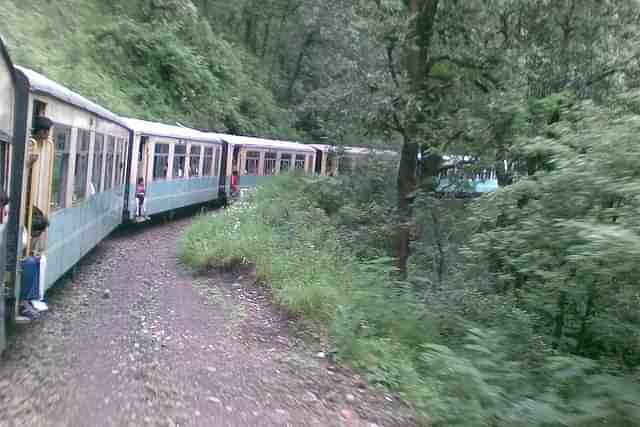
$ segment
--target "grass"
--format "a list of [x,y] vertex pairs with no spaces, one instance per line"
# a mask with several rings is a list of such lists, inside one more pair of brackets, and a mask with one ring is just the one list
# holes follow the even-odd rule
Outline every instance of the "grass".
[[[330,339],[330,355],[360,371],[370,384],[395,391],[415,408],[421,423],[426,426],[490,426],[502,427],[574,425],[595,426],[606,420],[617,426],[637,425],[637,387],[629,388],[624,378],[594,374],[594,363],[571,357],[558,358],[540,342],[526,313],[515,310],[500,297],[489,298],[474,289],[451,289],[436,293],[417,292],[413,285],[396,280],[389,258],[356,258],[352,239],[338,239],[345,225],[337,212],[329,217],[319,206],[327,206],[326,192],[336,188],[324,179],[289,179],[285,177],[259,189],[248,200],[213,216],[202,216],[187,231],[180,243],[179,253],[185,263],[200,271],[216,268],[228,268],[244,263],[254,264],[260,281],[271,287],[276,302],[289,311],[321,325]],[[370,244],[366,239],[356,244]]]
[[184,263],[201,272],[214,268],[226,269],[248,263],[255,264],[258,280],[271,287],[276,303],[291,313],[323,325],[331,340],[330,354],[362,371],[370,382],[399,392],[409,399],[416,399],[418,389],[423,393],[424,387],[417,364],[421,344],[431,340],[436,332],[425,316],[419,316],[420,309],[411,298],[412,293],[407,286],[393,282],[390,260],[382,259],[366,262],[357,259],[338,243],[337,229],[323,212],[315,207],[309,197],[308,185],[314,186],[313,180],[288,180],[284,178],[257,190],[247,201],[235,205],[216,215],[199,217],[186,232],[179,245],[179,256]]

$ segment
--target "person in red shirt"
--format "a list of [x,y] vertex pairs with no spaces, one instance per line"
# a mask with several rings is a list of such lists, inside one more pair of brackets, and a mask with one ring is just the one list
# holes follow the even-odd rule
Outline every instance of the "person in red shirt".
[[135,195],[137,202],[137,208],[136,217],[144,219],[149,219],[145,214],[144,204],[146,192],[145,190],[144,179],[140,177],[136,186],[136,190]]
[[235,169],[232,173],[230,184],[231,184],[231,193],[232,197],[234,197],[238,194],[239,188],[239,180],[238,173]]

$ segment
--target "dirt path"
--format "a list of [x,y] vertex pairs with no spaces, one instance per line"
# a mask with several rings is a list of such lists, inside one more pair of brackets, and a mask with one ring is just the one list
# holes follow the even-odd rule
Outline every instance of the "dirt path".
[[22,328],[11,340],[10,346],[0,366],[0,426],[374,426],[411,425],[401,417],[404,407],[388,395],[367,391],[356,376],[338,372],[308,349],[288,331],[288,322],[271,307],[259,288],[254,287],[251,274],[202,277],[195,277],[180,266],[176,258],[177,241],[192,219],[183,217],[168,224],[151,224],[139,229],[119,232],[102,244],[82,262],[73,281],[68,279],[49,298],[51,310],[44,319]]

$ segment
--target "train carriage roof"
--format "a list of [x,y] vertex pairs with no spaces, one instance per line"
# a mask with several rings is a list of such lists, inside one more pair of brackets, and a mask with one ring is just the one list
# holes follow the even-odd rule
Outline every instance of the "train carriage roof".
[[249,148],[264,149],[273,149],[315,153],[315,150],[311,146],[299,143],[293,142],[251,137],[233,135],[223,134],[210,134],[217,136],[226,142],[237,145],[242,145]]
[[324,152],[336,152],[340,150],[346,155],[359,156],[376,155],[374,156],[395,158],[398,156],[398,152],[393,150],[385,149],[380,149],[372,147],[339,146],[335,146],[323,144],[314,144],[310,146],[315,148]]
[[182,140],[189,140],[201,142],[215,142],[219,143],[223,140],[215,134],[201,132],[192,128],[177,126],[129,118],[124,118],[122,119],[132,131],[149,136],[165,137]]
[[20,66],[14,67],[26,77],[29,83],[31,92],[48,96],[78,108],[92,113],[101,118],[115,123],[120,125],[125,126],[122,120],[117,115],[95,103],[65,87],[51,80],[39,73],[27,68]]

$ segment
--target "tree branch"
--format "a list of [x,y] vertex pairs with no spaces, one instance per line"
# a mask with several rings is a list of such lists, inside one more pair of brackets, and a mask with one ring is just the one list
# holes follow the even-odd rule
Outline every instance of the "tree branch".
[[[610,67],[610,68],[591,78],[584,83],[585,86],[590,86],[603,80],[612,75],[617,73],[624,72],[626,67],[632,62],[640,57],[640,51],[618,65]],[[574,86],[575,84],[578,82],[574,82]]]
[[388,65],[389,71],[395,85],[398,89],[400,88],[400,84],[398,78],[397,72],[395,68],[394,63],[393,52],[395,48],[395,44],[391,44],[387,46],[387,55]]
[[396,111],[395,110],[392,114],[393,119],[396,126],[392,126],[392,128],[404,136],[406,131],[400,120]]

